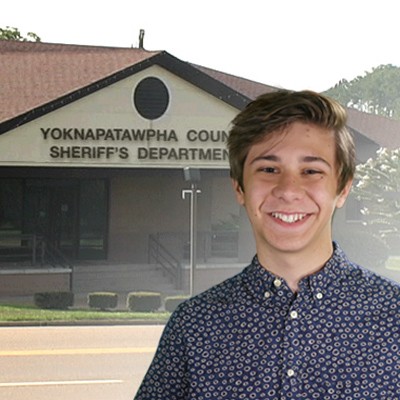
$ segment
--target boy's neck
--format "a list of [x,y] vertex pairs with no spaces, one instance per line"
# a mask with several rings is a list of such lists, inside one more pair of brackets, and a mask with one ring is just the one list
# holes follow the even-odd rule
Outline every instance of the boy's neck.
[[285,280],[290,289],[295,293],[297,293],[299,289],[299,283],[302,279],[315,273],[322,269],[326,263],[331,258],[333,251],[333,247],[331,243],[326,249],[315,251],[296,253],[298,252],[268,252],[258,251],[257,254],[260,264],[271,273]]

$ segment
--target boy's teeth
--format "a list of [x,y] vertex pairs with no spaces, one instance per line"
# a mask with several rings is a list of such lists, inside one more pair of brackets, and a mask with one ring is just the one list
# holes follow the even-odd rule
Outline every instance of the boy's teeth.
[[293,223],[303,219],[306,215],[307,214],[286,214],[276,213],[272,213],[272,215],[273,217],[281,220],[284,222],[289,223]]

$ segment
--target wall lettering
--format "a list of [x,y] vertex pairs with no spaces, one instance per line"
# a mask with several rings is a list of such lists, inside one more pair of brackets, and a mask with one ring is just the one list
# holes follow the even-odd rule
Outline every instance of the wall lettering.
[[99,128],[94,129],[88,128],[40,128],[43,136],[43,140],[70,141],[149,141],[153,140],[158,141],[178,141],[177,133],[173,130],[136,129],[108,128],[109,129]]
[[129,150],[125,147],[117,148],[119,147],[107,147],[101,146],[97,147],[81,146],[50,146],[50,158],[55,159],[110,159],[116,156],[123,160],[129,158]]
[[227,132],[218,130],[217,131],[211,130],[212,131],[205,130],[201,130],[197,131],[193,129],[190,129],[187,133],[187,139],[191,142],[197,141],[204,142],[226,142],[228,138],[228,136]]
[[53,161],[82,160],[97,160],[127,162],[162,161],[190,162],[207,163],[228,161],[228,153],[226,149],[226,142],[229,134],[224,130],[212,129],[189,129],[183,132],[175,129],[108,128],[40,127],[41,140],[49,144],[49,156]]
[[141,160],[149,159],[147,160],[190,161],[223,161],[228,160],[228,151],[225,149],[216,148],[212,149],[208,148],[204,149],[198,148],[176,148],[154,147],[147,148],[139,147],[138,150],[138,159]]

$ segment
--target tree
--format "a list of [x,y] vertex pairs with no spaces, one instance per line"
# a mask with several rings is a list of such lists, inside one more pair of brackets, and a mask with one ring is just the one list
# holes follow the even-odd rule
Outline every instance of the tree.
[[396,119],[400,119],[400,68],[390,64],[374,67],[371,72],[366,72],[364,76],[359,76],[350,81],[343,79],[332,88],[325,92],[325,94],[336,99],[345,106],[352,107],[364,112],[380,115]]
[[356,182],[353,191],[357,199],[361,201],[362,207],[361,212],[364,216],[365,222],[370,228],[371,232],[377,233],[388,245],[398,244],[400,239],[400,149],[391,150],[381,149],[377,153],[377,157],[357,166]]
[[0,28],[0,40],[19,41],[31,41],[40,42],[41,40],[39,36],[37,34],[30,32],[27,33],[26,37],[22,36],[21,32],[17,28],[8,26],[5,28]]

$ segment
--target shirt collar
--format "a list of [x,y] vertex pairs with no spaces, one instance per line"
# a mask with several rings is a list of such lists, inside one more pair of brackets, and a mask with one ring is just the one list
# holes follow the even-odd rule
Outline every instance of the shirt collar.
[[[318,299],[323,297],[327,293],[331,286],[338,286],[352,272],[351,264],[342,250],[337,243],[333,242],[334,250],[331,257],[320,271],[303,279],[299,285],[301,291],[311,291],[312,296]],[[266,292],[273,293],[281,289],[276,284],[277,279],[283,283],[283,280],[270,272],[260,264],[257,256],[255,256],[250,264],[244,271],[244,284],[247,291],[257,298],[265,300]]]

